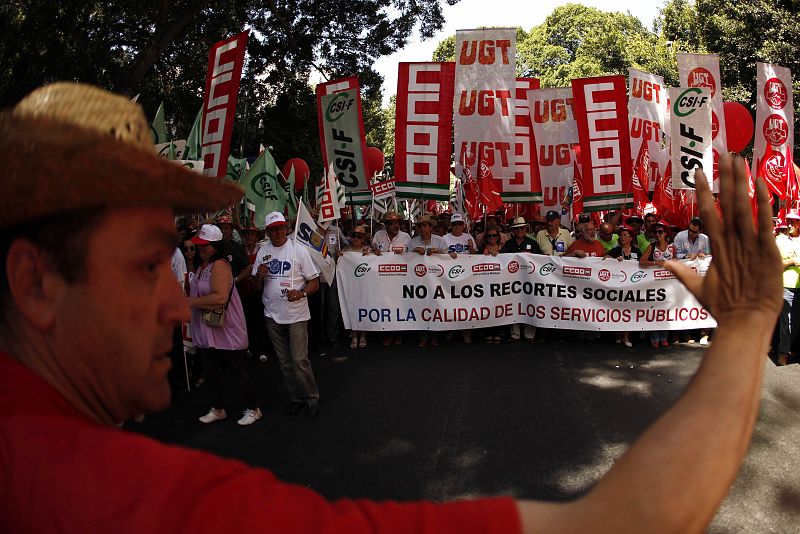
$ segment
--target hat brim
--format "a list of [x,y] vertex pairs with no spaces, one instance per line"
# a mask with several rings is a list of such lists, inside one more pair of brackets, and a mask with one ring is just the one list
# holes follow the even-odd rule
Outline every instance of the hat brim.
[[265,226],[265,229],[269,229],[276,228],[287,225],[287,221],[277,221]]
[[191,239],[190,241],[198,245],[205,245],[216,242],[218,241],[212,241],[200,238],[198,234],[192,238]]
[[177,163],[158,157],[155,151],[151,152],[101,133],[46,117],[21,116],[7,111],[0,113],[0,152],[4,161],[3,179],[0,183],[0,196],[7,202],[0,220],[0,227],[8,227],[69,212],[98,208],[114,208],[139,206],[172,208],[176,213],[192,213],[214,211],[231,205],[242,197],[243,190],[228,179],[205,177]]

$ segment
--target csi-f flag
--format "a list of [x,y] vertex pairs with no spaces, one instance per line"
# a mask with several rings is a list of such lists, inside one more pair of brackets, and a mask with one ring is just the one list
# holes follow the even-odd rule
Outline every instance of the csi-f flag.
[[287,202],[287,212],[289,219],[296,219],[298,212],[298,202],[295,193],[295,184],[296,180],[295,175],[294,166],[291,165],[289,175],[286,179],[285,194]]
[[278,168],[269,150],[264,150],[259,156],[239,183],[245,190],[245,196],[255,207],[255,221],[262,225],[267,214],[273,211],[283,212],[286,204],[285,192],[278,179]]
[[151,132],[154,144],[161,144],[167,142],[167,138],[165,122],[164,104],[161,101],[151,126]]

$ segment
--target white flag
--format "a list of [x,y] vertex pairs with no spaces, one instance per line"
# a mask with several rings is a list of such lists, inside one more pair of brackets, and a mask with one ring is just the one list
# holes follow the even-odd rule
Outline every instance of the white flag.
[[300,244],[308,248],[313,261],[320,272],[322,281],[329,284],[333,281],[335,274],[335,262],[332,256],[328,253],[327,244],[325,237],[325,230],[318,225],[308,211],[303,202],[299,202],[298,211],[294,237],[296,244]]

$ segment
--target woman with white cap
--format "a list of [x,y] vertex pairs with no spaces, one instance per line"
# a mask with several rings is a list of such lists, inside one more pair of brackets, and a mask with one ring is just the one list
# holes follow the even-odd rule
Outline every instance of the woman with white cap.
[[[222,376],[223,369],[230,368],[234,370],[239,386],[249,407],[238,421],[239,426],[250,425],[262,417],[256,398],[256,389],[244,368],[245,352],[248,347],[248,337],[243,309],[230,266],[226,259],[226,249],[221,230],[214,225],[206,224],[192,240],[197,245],[201,263],[196,274],[190,275],[190,293],[187,301],[191,309],[191,326],[194,344],[201,350],[207,386],[211,391],[213,405],[207,414],[198,419],[204,423],[211,423],[228,418],[224,408]],[[223,319],[214,319],[221,314]]]

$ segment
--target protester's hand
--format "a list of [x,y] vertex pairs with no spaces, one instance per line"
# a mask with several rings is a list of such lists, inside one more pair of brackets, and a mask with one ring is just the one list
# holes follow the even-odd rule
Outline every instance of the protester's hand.
[[258,268],[257,271],[256,275],[259,280],[262,280],[267,276],[268,272],[268,267],[267,265],[262,263]]
[[455,252],[450,252],[449,255],[452,259],[456,259],[457,257],[457,253]]
[[687,259],[692,260],[696,259],[698,256],[698,254],[694,253],[696,254],[689,254],[687,257]]
[[620,262],[624,260],[623,256],[619,256],[615,259],[618,259],[616,260]]
[[287,293],[287,300],[290,302],[295,302],[304,298],[305,298],[305,294],[300,290],[289,290]]
[[696,257],[699,259],[703,259],[707,256],[703,253],[701,252],[696,255]]
[[696,187],[700,214],[706,225],[711,242],[713,258],[705,278],[680,262],[671,260],[665,264],[710,312],[721,326],[728,323],[740,328],[750,325],[752,321],[762,321],[758,326],[774,324],[782,303],[782,262],[771,231],[771,212],[766,188],[762,180],[757,180],[758,214],[758,229],[754,227],[748,192],[748,181],[744,173],[743,160],[725,155],[720,158],[719,169],[721,219],[717,213],[705,174],[700,169],[696,173]]
[[426,253],[426,252],[425,248],[421,247],[418,247],[414,249],[414,251],[421,255],[425,255]]

